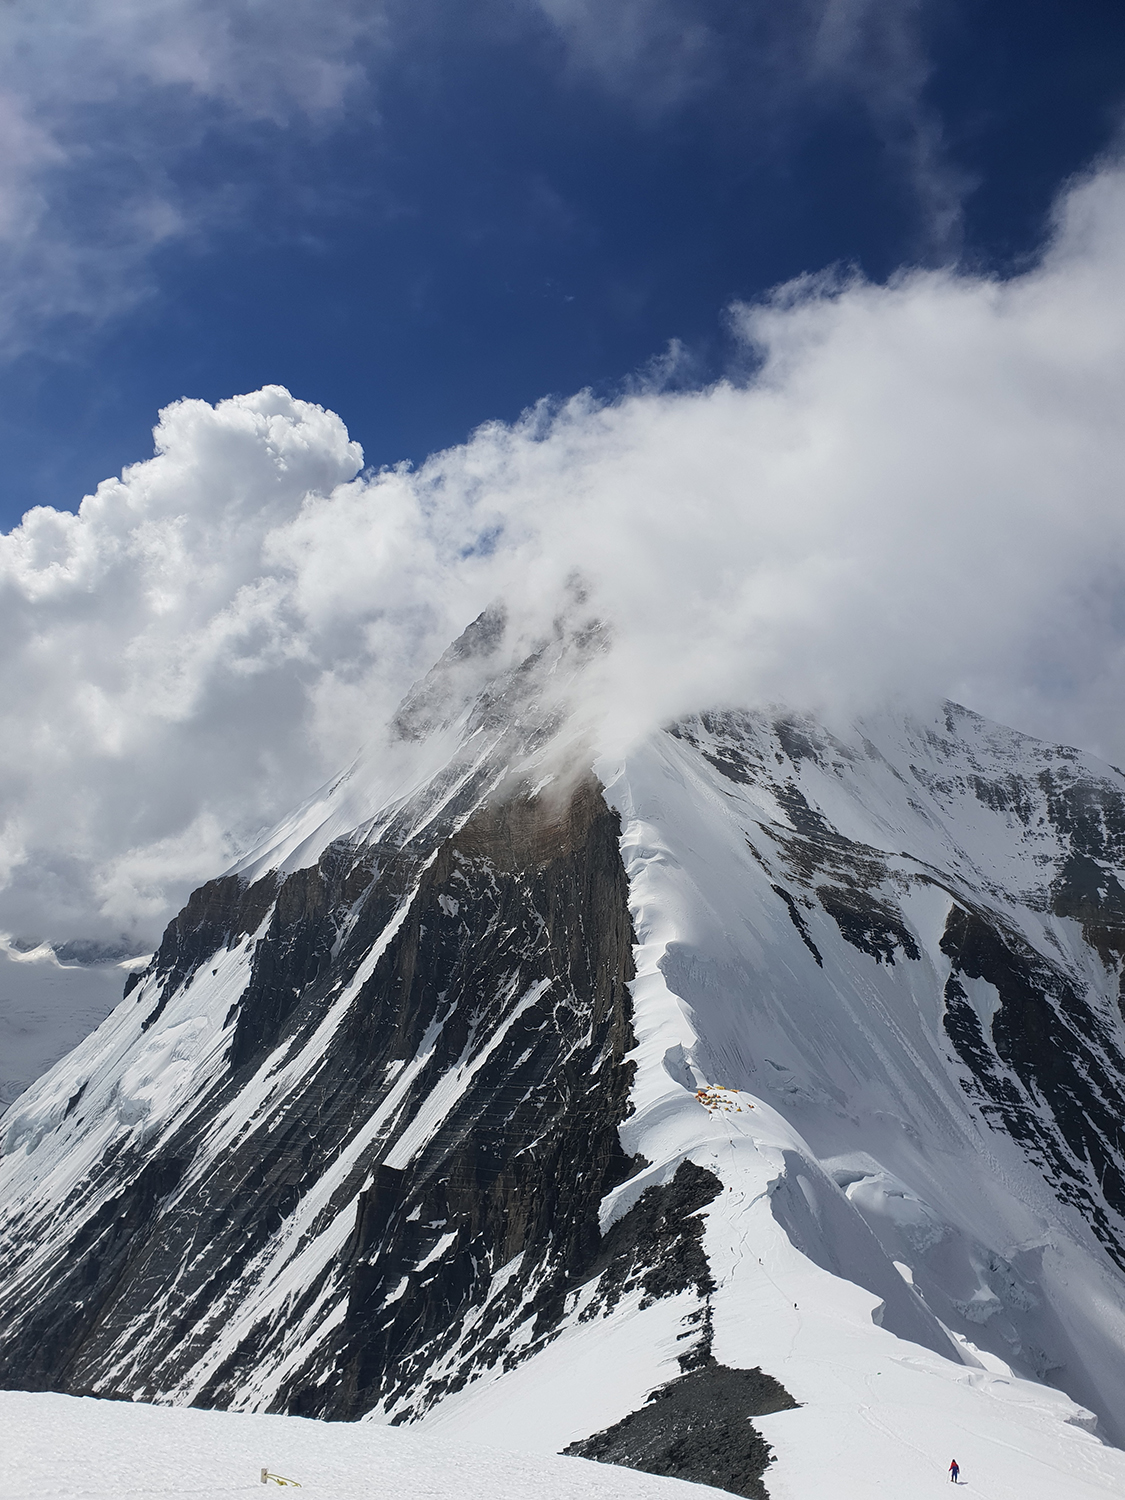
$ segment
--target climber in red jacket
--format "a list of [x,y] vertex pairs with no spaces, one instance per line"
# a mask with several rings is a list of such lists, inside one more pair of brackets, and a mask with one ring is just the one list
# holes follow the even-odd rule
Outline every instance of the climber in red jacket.
[[953,1459],[949,1467],[950,1477],[953,1483],[958,1483],[959,1473],[959,1466],[955,1458]]

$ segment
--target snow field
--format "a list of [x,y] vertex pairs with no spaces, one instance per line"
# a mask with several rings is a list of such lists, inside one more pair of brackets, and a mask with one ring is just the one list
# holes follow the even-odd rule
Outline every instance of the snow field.
[[[804,920],[826,960],[818,966],[751,849],[766,822],[784,831],[785,816],[761,786],[734,785],[677,740],[657,735],[616,772],[603,768],[609,801],[619,810],[636,935],[634,1113],[621,1129],[623,1147],[652,1164],[606,1198],[602,1228],[622,1217],[646,1188],[667,1183],[685,1157],[716,1174],[724,1190],[703,1212],[706,1250],[717,1287],[712,1298],[715,1358],[731,1367],[761,1367],[789,1389],[800,1409],[756,1419],[776,1453],[765,1480],[773,1500],[925,1496],[947,1485],[950,1458],[962,1465],[963,1486],[996,1500],[1085,1500],[1125,1492],[1125,1454],[1097,1438],[1091,1412],[1060,1390],[1017,1377],[996,1350],[1039,1334],[1041,1307],[1002,1307],[978,1269],[991,1245],[1037,1268],[1037,1289],[1073,1334],[1065,1377],[1106,1399],[1122,1367],[1121,1287],[1083,1224],[1073,1221],[1008,1139],[982,1130],[965,1099],[941,1031],[942,987],[949,967],[938,945],[952,898],[931,884],[895,890],[922,955],[891,967],[853,949],[815,905]],[[422,1431],[551,1449],[616,1422],[677,1373],[699,1299],[689,1292],[644,1308],[625,1298],[609,1318],[581,1323],[578,1307],[555,1342],[506,1374],[483,1376],[424,1416]],[[936,804],[920,819],[915,795],[881,758],[848,763],[846,789],[813,763],[799,767],[807,797],[856,839],[888,851],[915,846],[991,889],[1032,863],[1013,856],[1011,831],[991,809]],[[940,1323],[914,1284],[914,1266],[943,1266],[980,1344]],[[1024,754],[1026,743],[1005,731],[972,754]],[[742,1111],[707,1109],[696,1090],[717,1085]],[[921,732],[912,745],[885,747],[900,762],[931,753]]]
[[[39,1393],[0,1392],[0,1429],[4,1434],[0,1471],[0,1500],[155,1500],[159,1497],[190,1496],[202,1500],[285,1494],[305,1500],[553,1500],[687,1500],[722,1495],[721,1491],[566,1457],[456,1445],[405,1430],[369,1424],[323,1423],[299,1418],[152,1406]],[[262,1467],[300,1484],[300,1490],[261,1482]]]

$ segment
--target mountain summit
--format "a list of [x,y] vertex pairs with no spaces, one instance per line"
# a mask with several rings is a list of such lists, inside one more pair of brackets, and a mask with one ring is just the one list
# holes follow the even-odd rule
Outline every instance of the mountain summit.
[[603,638],[567,624],[513,660],[502,614],[477,620],[400,709],[387,749],[311,800],[237,869],[196,891],[110,1019],[12,1105],[3,1120],[0,1384],[186,1404],[402,1423],[500,1445],[578,1452],[762,1496],[859,1495],[873,1470],[904,1486],[943,1476],[950,1454],[1000,1474],[989,1493],[1099,1495],[1121,1489],[1125,1459],[1091,1434],[1125,1443],[1118,1398],[1125,1378],[1125,1034],[1121,988],[1125,922],[1125,775],[1075,750],[1044,745],[947,703],[929,719],[884,715],[839,734],[783,711],[702,713],[655,731],[617,763],[592,762],[569,706]]

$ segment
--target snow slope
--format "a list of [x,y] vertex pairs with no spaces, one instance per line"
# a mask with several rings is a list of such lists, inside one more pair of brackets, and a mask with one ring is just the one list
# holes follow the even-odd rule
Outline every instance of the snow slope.
[[262,1469],[299,1483],[302,1500],[367,1500],[376,1495],[411,1500],[589,1500],[698,1500],[721,1492],[667,1478],[610,1469],[579,1459],[449,1444],[394,1429],[277,1417],[158,1407],[47,1394],[0,1392],[0,1428],[3,1432],[3,1455],[0,1461],[0,1500],[152,1500],[174,1494],[217,1500],[238,1495],[297,1494],[297,1490],[260,1479]]
[[[1035,791],[1038,758],[1060,754],[963,713],[955,716],[956,742],[944,725],[865,725],[850,748],[823,740],[825,754],[800,756],[790,782],[851,848],[828,842],[827,857],[886,861],[881,881],[866,872],[864,895],[881,897],[917,947],[912,958],[887,927],[898,961],[857,948],[816,897],[824,871],[801,884],[803,851],[776,841],[778,807],[769,789],[714,770],[729,735],[661,736],[610,781],[609,795],[626,817],[623,840],[641,949],[636,995],[643,1061],[627,1146],[657,1161],[667,1149],[661,1122],[657,1145],[643,1121],[663,1118],[679,1086],[663,1062],[669,1050],[680,1048],[693,1077],[744,1088],[782,1114],[822,1172],[786,1195],[789,1232],[828,1265],[889,1299],[885,1324],[919,1336],[885,1261],[902,1265],[938,1319],[968,1341],[1036,1376],[1051,1374],[1113,1422],[1125,1333],[1122,1277],[1078,1202],[1062,1202],[1025,1145],[989,1126],[972,1077],[943,1024],[951,961],[939,944],[950,912],[959,902],[982,906],[1075,977],[1089,1008],[1089,1027],[1102,1023],[1121,1046],[1118,973],[1090,951],[1077,922],[1042,909],[1067,836],[1037,807],[1018,819],[979,796],[979,782],[1014,777]],[[839,1215],[839,1196],[823,1184],[836,1182],[880,1242],[847,1254],[836,1226],[820,1234],[817,1215]],[[779,743],[762,721],[741,720],[739,741],[746,766],[776,763]],[[802,933],[775,886],[804,895]],[[997,992],[979,981],[978,1002],[997,1010]],[[1045,1131],[1057,1128],[1045,1101],[1037,1100]],[[1120,784],[1120,775],[1096,764],[1089,769]]]
[[[714,1296],[715,1356],[731,1366],[760,1365],[775,1374],[802,1403],[800,1409],[754,1419],[776,1454],[765,1479],[772,1500],[802,1500],[825,1491],[842,1500],[944,1493],[950,1458],[957,1457],[965,1485],[993,1500],[1037,1500],[1064,1494],[1080,1500],[1119,1494],[1125,1481],[1125,1454],[1091,1433],[1092,1416],[1059,1392],[1015,1377],[996,1360],[990,1370],[942,1358],[877,1326],[879,1299],[822,1269],[797,1250],[770,1211],[770,1197],[803,1144],[773,1111],[742,1096],[743,1115],[725,1116],[724,1140],[701,1128],[691,1156],[722,1174],[727,1189],[708,1217],[706,1244],[718,1285]],[[621,1391],[647,1366],[651,1385],[676,1375],[675,1366],[656,1357],[669,1351],[668,1327],[638,1328],[644,1313],[616,1324],[574,1326],[544,1353],[491,1383],[482,1382],[443,1402],[421,1422],[421,1430],[442,1438],[524,1443],[549,1453],[590,1429],[591,1406],[616,1415]]]

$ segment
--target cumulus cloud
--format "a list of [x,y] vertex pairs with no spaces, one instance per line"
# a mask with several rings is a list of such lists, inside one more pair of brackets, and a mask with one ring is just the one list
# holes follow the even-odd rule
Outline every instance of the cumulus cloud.
[[187,891],[377,735],[401,694],[482,607],[503,596],[525,634],[547,626],[575,569],[614,642],[591,689],[602,748],[617,749],[667,717],[714,703],[783,703],[832,715],[944,693],[1026,730],[1125,759],[1125,423],[1125,172],[1114,165],[1069,191],[1039,265],[1013,280],[917,271],[884,286],[809,277],[732,316],[758,362],[752,379],[693,392],[639,391],[602,406],[585,396],[483,429],[420,467],[368,473],[338,418],[275,387],[217,405],[185,400],[162,413],[155,456],[102,485],[75,515],[38,508],[0,542],[0,926],[31,937],[153,936]]
[[309,503],[355,476],[362,458],[338,419],[274,389],[212,407],[184,401],[166,410],[156,431],[156,457],[101,485],[76,514],[38,507],[0,541],[0,607],[9,646],[0,668],[6,729],[0,754],[4,817],[0,831],[0,871],[7,880],[7,926],[55,937],[78,926],[105,936],[164,918],[166,884],[195,880],[227,862],[237,830],[271,815],[279,797],[300,791],[313,763],[301,743],[306,675],[317,670],[308,628],[294,611],[286,586],[263,558],[263,538]]

